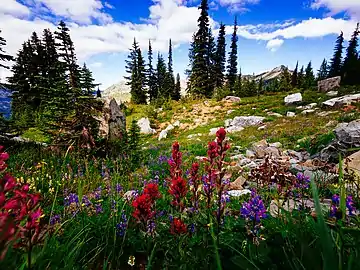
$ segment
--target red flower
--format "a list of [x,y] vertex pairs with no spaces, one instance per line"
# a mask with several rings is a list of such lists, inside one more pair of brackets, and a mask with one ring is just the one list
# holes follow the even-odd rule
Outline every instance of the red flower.
[[133,213],[133,217],[137,219],[138,221],[143,222],[145,223],[155,215],[155,211],[152,210],[153,205],[153,201],[150,195],[148,194],[143,194],[139,196],[133,201],[132,206],[135,208]]
[[16,179],[9,174],[6,174],[3,179],[4,183],[5,181],[4,187],[4,191],[6,192],[11,190],[15,187],[17,183],[16,184]]
[[208,149],[207,153],[210,160],[211,160],[217,157],[218,155],[218,146],[217,142],[213,141],[208,143]]
[[146,185],[144,189],[143,193],[146,194],[150,195],[151,199],[153,200],[161,198],[161,195],[159,191],[158,185],[153,183],[150,183]]
[[182,176],[181,166],[182,160],[182,154],[179,150],[180,146],[178,142],[174,142],[172,148],[172,158],[168,160],[168,164],[170,165],[170,173],[172,178],[180,176]]
[[222,143],[224,140],[226,136],[226,130],[224,128],[220,128],[216,133],[216,138],[217,136],[218,143]]
[[187,227],[183,222],[183,221],[177,218],[174,218],[171,225],[170,229],[170,233],[175,235],[176,234],[185,234],[187,231]]
[[177,177],[177,178],[172,179],[170,186],[169,192],[173,197],[172,205],[176,206],[181,205],[181,200],[186,196],[187,192],[187,185],[186,180],[181,177]]

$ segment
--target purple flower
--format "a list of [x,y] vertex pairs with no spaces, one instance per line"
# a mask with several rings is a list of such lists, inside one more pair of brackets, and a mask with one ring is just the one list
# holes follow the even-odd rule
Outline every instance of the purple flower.
[[73,203],[78,204],[79,202],[79,200],[77,194],[73,193],[70,193],[69,195],[64,198],[64,205],[67,206],[68,206]]
[[227,191],[224,191],[222,194],[221,199],[221,203],[225,205],[225,204],[230,202],[230,196],[229,196]]
[[310,181],[310,177],[306,176],[302,173],[298,173],[296,177],[297,181],[295,185],[296,188],[305,189],[309,188]]
[[123,189],[121,185],[120,184],[116,184],[115,187],[115,191],[118,193],[120,193]]
[[173,221],[173,216],[171,215],[169,215],[169,220],[171,224]]
[[333,203],[338,205],[340,202],[340,198],[338,194],[334,194],[332,197],[332,201]]
[[347,196],[346,201],[346,206],[349,211],[349,215],[351,216],[355,214],[353,213],[356,209],[353,204],[354,204],[353,201],[352,196]]
[[103,213],[103,209],[101,204],[95,204],[95,209],[97,214],[102,213]]
[[87,207],[89,207],[92,203],[91,202],[85,194],[82,199],[82,203]]
[[247,218],[251,220],[255,220],[256,222],[260,222],[260,220],[267,217],[266,212],[266,208],[265,208],[260,196],[258,196],[254,190],[253,190],[251,194],[251,198],[248,202],[244,202],[241,209],[240,210],[241,215],[245,218]]
[[169,160],[168,159],[166,156],[162,155],[160,157],[159,155],[158,162],[160,164],[165,163]]
[[111,203],[111,209],[115,209],[117,204],[118,203],[114,200],[112,200]]
[[156,225],[154,221],[152,220],[150,221],[149,222],[147,226],[147,233],[152,234],[154,234],[155,233]]
[[95,191],[94,196],[95,194],[95,199],[98,200],[102,199],[101,198],[102,188],[100,185]]
[[121,216],[121,220],[116,226],[116,232],[118,236],[123,237],[125,234],[127,226],[127,218],[124,211],[123,211]]
[[190,223],[189,229],[190,233],[194,233],[195,231],[195,225],[193,222],[191,225]]
[[60,223],[60,215],[55,215],[50,218],[50,224],[52,225],[56,225],[54,224]]

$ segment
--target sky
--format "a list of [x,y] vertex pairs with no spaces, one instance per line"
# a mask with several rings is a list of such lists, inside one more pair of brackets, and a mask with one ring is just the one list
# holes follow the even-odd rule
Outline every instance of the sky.
[[[184,72],[188,65],[188,49],[193,33],[197,30],[198,8],[200,0],[0,0],[0,24],[1,34],[7,41],[6,51],[14,56],[24,41],[28,39],[33,31],[41,33],[45,27],[55,31],[58,21],[63,20],[68,24],[80,65],[85,61],[92,71],[102,90],[122,80],[125,73],[125,61],[134,38],[138,41],[146,58],[148,40],[152,41],[154,51],[167,57],[169,37],[172,39],[173,46],[174,70],[185,80]],[[360,17],[360,0],[209,0],[210,24],[215,35],[221,21],[226,25],[228,52],[234,17],[238,19],[238,62],[243,74],[256,74],[284,64],[292,70],[298,60],[301,67],[311,61],[316,71],[324,58],[331,59],[336,38],[342,30],[346,41],[350,38]],[[0,80],[10,75],[9,71],[0,69]]]

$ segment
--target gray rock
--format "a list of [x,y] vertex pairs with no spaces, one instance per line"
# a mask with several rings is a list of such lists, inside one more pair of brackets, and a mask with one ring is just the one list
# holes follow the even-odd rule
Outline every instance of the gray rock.
[[258,130],[262,130],[266,129],[266,125],[262,125],[264,126],[260,126],[258,129]]
[[307,109],[303,111],[300,113],[304,115],[310,114],[315,112],[315,109]]
[[315,108],[317,105],[317,103],[311,103],[307,105],[303,108],[306,109],[307,109],[307,110]]
[[227,112],[227,116],[228,115],[235,111],[236,110],[228,110]]
[[244,166],[250,164],[252,161],[248,158],[245,158],[241,159],[238,163],[239,166]]
[[256,156],[254,152],[250,150],[246,150],[246,157],[249,158],[255,158]]
[[261,124],[265,118],[264,117],[256,116],[238,116],[233,119],[229,119],[225,120],[225,123],[226,131],[230,133],[237,132],[242,130],[246,127],[251,126],[255,126]]
[[281,148],[282,146],[283,145],[279,142],[277,142],[269,144],[270,147]]
[[158,141],[159,139],[159,141],[165,138],[167,138],[168,133],[175,128],[174,127],[174,126],[170,124],[166,129],[161,131],[159,135]]
[[287,117],[294,117],[297,115],[293,112],[289,111],[287,113]]
[[126,131],[126,119],[125,114],[120,108],[114,98],[110,102],[109,106],[110,110],[109,129],[109,138],[110,140],[121,139]]
[[137,123],[140,129],[140,133],[143,134],[155,134],[156,132],[156,130],[151,128],[150,124],[150,120],[147,118],[140,118]]
[[251,191],[248,189],[244,189],[240,190],[234,190],[228,191],[228,195],[232,197],[240,197],[247,194],[251,194]]
[[211,128],[209,134],[211,136],[217,135],[216,134],[216,132],[221,128],[219,127],[215,128]]
[[291,104],[295,103],[300,102],[302,101],[302,97],[301,93],[294,93],[296,94],[292,94],[285,97],[284,100],[285,104]]
[[331,99],[324,102],[323,103],[324,105],[332,107],[337,106],[342,106],[350,104],[355,101],[359,100],[360,98],[360,94],[354,94],[352,95],[346,95],[344,96]]
[[326,93],[327,96],[332,97],[336,97],[338,95],[338,91],[330,91]]
[[235,103],[241,102],[241,99],[239,97],[233,96],[226,96],[223,100],[223,101]]
[[173,125],[175,127],[179,127],[180,125],[180,121],[178,120],[174,122]]
[[340,87],[341,79],[340,75],[335,77],[329,78],[324,80],[318,81],[318,91],[321,92],[328,92],[332,90],[336,89]]
[[282,117],[283,115],[280,114],[275,112],[268,112],[267,115],[270,116],[278,117]]

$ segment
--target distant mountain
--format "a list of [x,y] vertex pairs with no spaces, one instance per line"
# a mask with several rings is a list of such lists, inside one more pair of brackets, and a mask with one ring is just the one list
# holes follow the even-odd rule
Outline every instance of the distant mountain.
[[[109,97],[113,98],[119,103],[125,102],[129,102],[131,98],[130,90],[130,86],[126,84],[126,80],[121,80],[121,81],[109,87],[102,92],[102,96],[105,97]],[[180,81],[181,85],[181,94],[185,96],[186,90],[185,92],[186,86],[186,80],[182,80]]]
[[7,89],[1,87],[1,84],[0,87],[0,114],[4,115],[5,118],[9,118],[11,113],[11,102],[10,91]]
[[[262,78],[264,82],[274,80],[272,79],[279,78],[282,72],[286,67],[283,65],[280,66],[275,68],[269,71],[264,72],[256,75],[245,75],[242,77],[253,80],[258,81]],[[293,71],[289,70],[289,71],[291,75]]]

